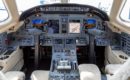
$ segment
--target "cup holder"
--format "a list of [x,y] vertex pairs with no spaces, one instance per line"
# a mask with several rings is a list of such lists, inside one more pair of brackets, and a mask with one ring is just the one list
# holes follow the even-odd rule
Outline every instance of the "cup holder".
[[2,55],[1,57],[0,55],[0,60],[4,60],[8,58],[10,56],[6,55]]
[[129,58],[123,55],[119,55],[120,58],[123,59],[127,60]]

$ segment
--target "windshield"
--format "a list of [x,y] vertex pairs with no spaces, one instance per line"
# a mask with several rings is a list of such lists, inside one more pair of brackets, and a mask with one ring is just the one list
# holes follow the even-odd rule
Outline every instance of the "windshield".
[[7,19],[8,17],[8,13],[6,8],[2,0],[0,0],[0,22],[1,22]]
[[121,12],[120,16],[123,21],[130,22],[130,0],[126,0],[126,2]]
[[[90,5],[98,8],[104,11],[109,15],[110,13],[113,2],[113,0],[68,0],[68,3],[72,3],[81,4]],[[18,10],[20,14],[24,11],[35,6],[47,4],[60,3],[61,3],[61,0],[16,0],[17,5],[18,9]]]

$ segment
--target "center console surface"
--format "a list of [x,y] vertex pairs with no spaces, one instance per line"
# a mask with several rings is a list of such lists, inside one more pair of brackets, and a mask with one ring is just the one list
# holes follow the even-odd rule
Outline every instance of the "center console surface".
[[75,43],[75,39],[71,39],[57,38],[59,39],[55,38],[54,39],[54,43],[52,53],[52,59],[50,71],[49,76],[49,80],[79,80],[80,76],[79,78],[79,73],[77,60],[76,51],[76,45],[74,45]]

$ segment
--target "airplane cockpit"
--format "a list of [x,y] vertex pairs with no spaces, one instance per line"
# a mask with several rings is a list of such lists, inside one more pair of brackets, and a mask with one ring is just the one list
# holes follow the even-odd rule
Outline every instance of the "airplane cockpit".
[[90,5],[77,4],[73,3],[65,3],[69,0],[61,0],[62,3],[47,4],[35,6],[21,13],[18,19],[18,24],[12,27],[7,30],[0,33],[0,76],[1,76],[0,80],[129,80],[130,74],[128,71],[129,70],[128,66],[130,65],[129,55],[130,57],[130,34],[126,32],[122,31],[114,26],[110,22],[112,21],[108,14],[102,10]]

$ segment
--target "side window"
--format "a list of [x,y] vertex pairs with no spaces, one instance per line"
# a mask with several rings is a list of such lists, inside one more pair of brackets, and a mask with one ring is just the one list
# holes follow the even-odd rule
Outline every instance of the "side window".
[[6,8],[2,0],[0,0],[0,22],[1,22],[7,19],[8,17],[8,13]]
[[126,0],[126,1],[122,9],[120,16],[123,21],[130,22],[130,0]]

